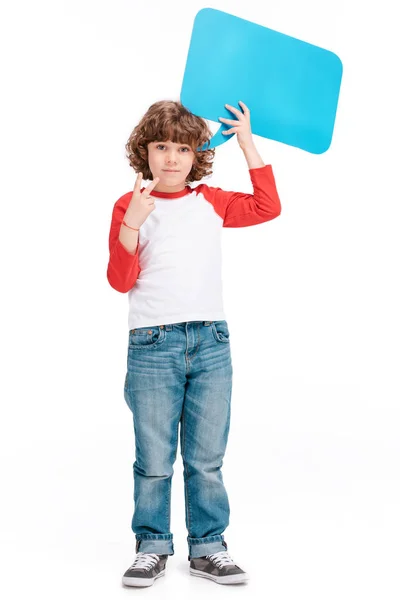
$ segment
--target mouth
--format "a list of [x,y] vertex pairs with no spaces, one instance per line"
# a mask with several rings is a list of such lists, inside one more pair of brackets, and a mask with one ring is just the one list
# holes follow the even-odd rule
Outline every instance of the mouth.
[[171,170],[163,169],[164,172],[180,172],[177,170]]

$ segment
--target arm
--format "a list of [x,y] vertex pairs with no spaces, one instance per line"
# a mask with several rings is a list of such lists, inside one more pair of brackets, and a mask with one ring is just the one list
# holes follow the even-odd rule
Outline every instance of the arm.
[[221,188],[214,188],[214,205],[217,209],[218,213],[223,216],[223,227],[243,227],[255,225],[269,221],[280,215],[281,211],[281,205],[275,182],[273,171],[271,165],[265,165],[262,167],[254,168],[250,168],[249,172],[253,188],[253,194],[222,190]]
[[[109,237],[109,260],[107,270],[107,278],[111,286],[118,291],[122,293],[128,292],[135,284],[140,272],[139,261],[139,244],[137,244],[135,251],[132,253],[127,250],[121,242],[120,237],[121,227],[132,193],[130,192],[123,196],[115,203],[113,211]],[[122,225],[123,230],[127,229]]]
[[281,205],[271,165],[265,165],[254,144],[250,124],[250,112],[248,108],[243,102],[238,102],[242,107],[243,113],[230,105],[224,105],[237,116],[237,120],[231,120],[220,118],[221,121],[234,126],[230,129],[223,132],[224,134],[237,133],[237,140],[247,162],[253,187],[253,194],[248,194],[224,191],[217,187],[215,192],[214,205],[218,207],[224,217],[223,227],[245,227],[265,222],[273,219],[281,214]]

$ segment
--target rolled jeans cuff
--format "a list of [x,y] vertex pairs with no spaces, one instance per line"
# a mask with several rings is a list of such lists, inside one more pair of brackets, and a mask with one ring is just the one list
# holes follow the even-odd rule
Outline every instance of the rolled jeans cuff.
[[224,539],[223,535],[215,535],[202,538],[193,538],[187,537],[189,551],[188,560],[204,556],[218,552],[227,550],[227,544]]
[[173,534],[136,534],[136,552],[140,552],[160,554],[174,555]]

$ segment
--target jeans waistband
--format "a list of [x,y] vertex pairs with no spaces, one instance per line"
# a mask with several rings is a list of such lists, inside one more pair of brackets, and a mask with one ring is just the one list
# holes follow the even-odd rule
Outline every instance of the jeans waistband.
[[[186,325],[199,324],[201,324],[205,326],[209,326],[216,321],[188,321],[186,322],[181,322],[169,324],[166,324],[156,325],[162,329],[166,328],[165,329],[166,331],[170,331],[174,328],[179,328],[186,327]],[[131,329],[130,332],[131,333],[135,332],[135,329]],[[141,330],[141,327],[136,328]],[[150,326],[153,327],[155,326]]]
[[183,327],[187,325],[185,324],[194,324],[196,323],[201,324],[205,326],[210,326],[213,321],[190,321],[188,322],[183,322],[170,324],[166,324],[159,326],[163,328],[164,328],[168,331],[172,330],[175,327]]

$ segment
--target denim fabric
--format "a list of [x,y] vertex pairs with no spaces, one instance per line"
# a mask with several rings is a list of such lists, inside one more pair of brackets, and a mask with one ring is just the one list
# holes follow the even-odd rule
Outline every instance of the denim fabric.
[[229,330],[226,320],[214,321],[194,321],[137,328],[129,331],[127,369],[124,391],[125,400],[132,413],[135,437],[134,488],[134,511],[132,521],[132,529],[136,536],[136,551],[174,555],[173,536],[170,530],[171,498],[171,485],[177,451],[179,423],[180,427],[180,445],[184,469],[185,511],[189,559],[228,549],[223,534],[229,523],[230,506],[221,471],[229,433],[232,385],[232,367]]

